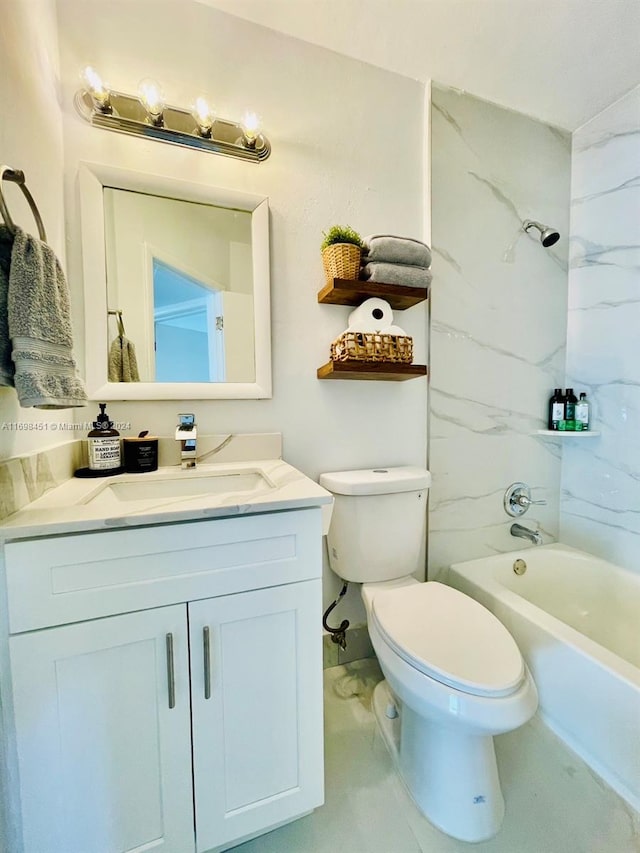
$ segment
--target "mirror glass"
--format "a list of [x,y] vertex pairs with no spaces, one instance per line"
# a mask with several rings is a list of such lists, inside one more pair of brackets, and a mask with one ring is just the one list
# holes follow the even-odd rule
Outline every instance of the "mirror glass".
[[136,172],[102,164],[83,163],[79,173],[85,307],[86,390],[93,400],[257,399],[271,397],[269,234],[268,200],[264,197],[155,174]]
[[[255,382],[255,371],[251,212],[157,196],[104,186],[105,245],[109,328],[109,352],[103,355],[109,359],[108,381],[179,382]],[[122,356],[123,346],[129,348],[128,356]],[[132,369],[133,358],[138,370]]]

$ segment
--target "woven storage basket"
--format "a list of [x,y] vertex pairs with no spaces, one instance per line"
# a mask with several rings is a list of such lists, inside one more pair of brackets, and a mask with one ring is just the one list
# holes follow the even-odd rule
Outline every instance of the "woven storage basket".
[[409,336],[401,336],[379,333],[345,332],[331,344],[331,361],[338,361],[354,360],[372,362],[391,362],[412,363],[413,357],[413,339]]
[[357,279],[359,274],[361,254],[361,248],[353,244],[345,243],[337,243],[326,247],[322,251],[322,260],[326,278],[328,281],[334,278],[353,280]]

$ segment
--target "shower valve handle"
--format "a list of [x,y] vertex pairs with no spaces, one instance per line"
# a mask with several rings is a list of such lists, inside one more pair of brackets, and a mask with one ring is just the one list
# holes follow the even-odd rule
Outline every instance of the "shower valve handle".
[[525,494],[519,494],[518,496],[514,495],[513,499],[519,506],[527,508],[532,505],[546,505],[548,501],[544,500],[533,500]]
[[525,513],[531,505],[546,505],[546,500],[532,500],[529,485],[519,482],[512,484],[507,490],[504,496],[503,502],[504,508],[507,514],[513,517],[517,517]]

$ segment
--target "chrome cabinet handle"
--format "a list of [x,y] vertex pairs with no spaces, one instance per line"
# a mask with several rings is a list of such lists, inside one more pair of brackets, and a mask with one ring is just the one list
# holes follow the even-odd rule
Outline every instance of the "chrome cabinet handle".
[[175,708],[175,681],[174,662],[173,639],[172,633],[167,633],[166,638],[167,675],[168,689],[168,701],[169,709]]
[[203,640],[204,662],[204,696],[205,700],[209,700],[211,697],[211,663],[210,640],[210,630],[208,626],[203,627]]

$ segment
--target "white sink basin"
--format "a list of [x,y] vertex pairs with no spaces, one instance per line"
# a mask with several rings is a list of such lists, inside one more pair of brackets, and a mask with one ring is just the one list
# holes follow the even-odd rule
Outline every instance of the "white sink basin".
[[181,501],[207,496],[222,498],[228,495],[263,493],[276,487],[260,470],[219,471],[214,474],[199,474],[195,471],[186,471],[177,476],[166,477],[155,477],[151,475],[136,475],[132,478],[104,484],[101,488],[83,501],[84,505],[114,508],[118,505],[131,509],[153,504]]

